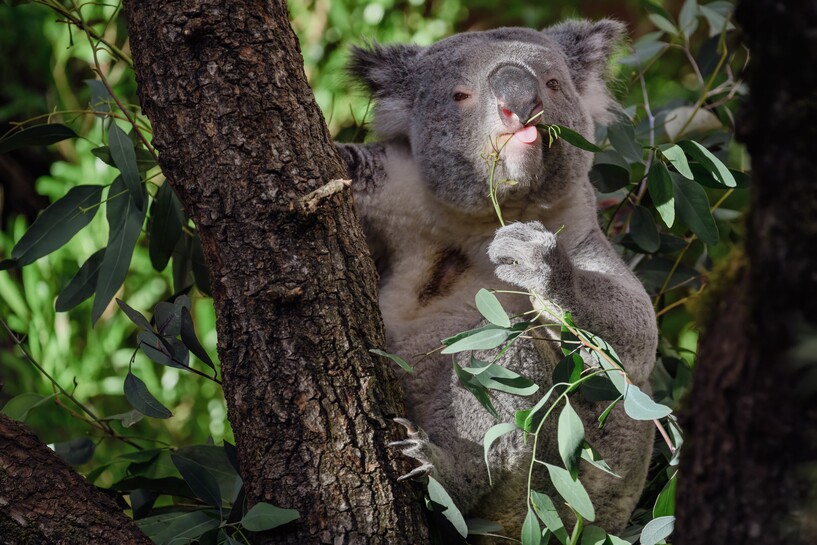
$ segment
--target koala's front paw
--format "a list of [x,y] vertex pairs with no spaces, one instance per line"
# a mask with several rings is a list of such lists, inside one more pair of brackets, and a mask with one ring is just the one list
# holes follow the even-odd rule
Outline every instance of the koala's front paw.
[[572,283],[572,269],[567,255],[557,243],[557,236],[548,230],[538,221],[523,223],[513,223],[499,229],[488,249],[488,253],[492,262],[498,265],[495,272],[500,279],[527,289],[552,294],[564,289]]
[[404,440],[391,442],[387,446],[393,448],[397,448],[405,455],[418,461],[420,465],[408,473],[398,478],[398,482],[407,479],[422,480],[426,478],[434,468],[431,458],[431,444],[425,432],[416,426],[409,420],[402,418],[393,418],[395,422],[405,427],[407,431],[407,439]]

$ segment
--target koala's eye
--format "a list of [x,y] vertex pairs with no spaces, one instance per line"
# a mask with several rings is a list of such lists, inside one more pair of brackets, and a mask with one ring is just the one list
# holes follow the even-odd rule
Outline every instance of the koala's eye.
[[546,83],[547,87],[554,91],[559,89],[560,88],[558,80],[554,79],[551,79]]
[[466,93],[460,92],[455,92],[453,96],[453,100],[457,102],[460,102],[469,98],[470,98],[470,95]]

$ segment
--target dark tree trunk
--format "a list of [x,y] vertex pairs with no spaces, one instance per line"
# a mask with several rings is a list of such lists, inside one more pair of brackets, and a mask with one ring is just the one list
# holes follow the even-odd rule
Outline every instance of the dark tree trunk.
[[748,263],[722,301],[718,314],[701,340],[694,384],[684,422],[689,439],[681,458],[675,545],[742,543],[757,545],[814,543],[814,504],[809,504],[808,493],[814,490],[815,434],[817,427],[817,391],[814,350],[802,350],[817,337],[817,161],[815,150],[817,134],[817,5],[814,1],[745,0],[739,4],[736,16],[752,55],[748,77],[750,96],[743,108],[739,135],[752,157],[752,197],[746,246]]
[[92,485],[58,457],[53,451],[40,442],[34,434],[23,425],[0,414],[0,542],[10,545],[23,544],[76,544],[83,543],[148,545],[152,543],[122,511],[113,499]]
[[285,2],[260,0],[130,0],[125,5],[142,107],[152,122],[162,169],[198,228],[211,280],[216,313],[224,389],[250,503],[264,501],[300,511],[301,519],[264,540],[270,543],[418,544],[426,540],[425,518],[411,488],[394,480],[399,471],[385,446],[394,428],[388,417],[402,413],[402,403],[389,365],[372,357],[367,349],[383,346],[382,326],[377,304],[376,274],[360,231],[345,173],[305,78],[298,42],[290,26]]

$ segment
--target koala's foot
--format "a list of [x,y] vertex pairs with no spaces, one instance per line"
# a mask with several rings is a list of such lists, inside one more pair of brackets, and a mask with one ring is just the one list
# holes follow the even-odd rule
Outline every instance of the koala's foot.
[[409,479],[418,480],[422,480],[426,478],[434,468],[431,458],[431,444],[426,433],[421,429],[408,420],[403,418],[393,418],[395,422],[405,427],[407,431],[407,439],[404,440],[391,442],[387,446],[393,448],[397,448],[406,456],[418,461],[420,465],[408,473],[398,478],[398,481]]
[[557,243],[557,236],[537,221],[523,223],[513,223],[498,229],[493,240],[488,249],[488,255],[492,262],[497,265],[495,272],[500,279],[529,290],[556,291],[572,282],[572,268],[567,255]]

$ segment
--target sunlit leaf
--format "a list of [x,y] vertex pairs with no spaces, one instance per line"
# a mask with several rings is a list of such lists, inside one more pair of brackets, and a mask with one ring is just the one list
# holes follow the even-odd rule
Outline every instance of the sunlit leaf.
[[536,513],[548,529],[563,545],[567,545],[569,539],[568,534],[553,502],[549,496],[535,490],[531,490],[530,495],[531,502]]
[[669,227],[673,226],[675,219],[675,204],[674,200],[672,179],[666,166],[661,161],[654,161],[651,166],[648,175],[648,187],[649,193],[654,205],[665,223]]
[[493,443],[501,436],[519,429],[514,424],[508,423],[500,423],[493,426],[486,431],[483,439],[484,455],[484,459],[488,473],[489,483],[491,486],[493,485],[490,471],[489,456],[489,451]]
[[493,293],[483,288],[479,290],[475,297],[475,301],[477,309],[482,315],[486,319],[490,322],[500,327],[510,328],[511,324],[510,319],[499,301]]
[[579,462],[581,449],[584,442],[584,427],[582,422],[578,415],[570,404],[569,399],[565,396],[565,405],[559,416],[558,423],[557,437],[558,441],[558,450],[566,469],[570,472],[571,477],[575,479],[578,475],[579,469]]
[[542,533],[541,528],[535,514],[529,506],[521,531],[521,539],[522,545],[540,545],[541,543]]
[[671,414],[672,409],[664,405],[659,404],[652,400],[650,397],[634,384],[628,384],[624,397],[624,408],[627,415],[636,420],[651,420],[663,418]]
[[445,508],[442,514],[454,527],[463,538],[467,537],[468,529],[464,519],[461,513],[449,495],[440,483],[432,477],[429,476],[428,489],[428,493],[431,500]]
[[670,535],[674,528],[675,516],[665,516],[656,518],[647,523],[642,530],[640,538],[641,545],[656,545]]
[[562,468],[549,464],[545,464],[548,470],[551,481],[557,491],[568,504],[587,521],[591,522],[595,520],[595,512],[591,501],[586,491],[580,481],[574,480],[568,471]]

